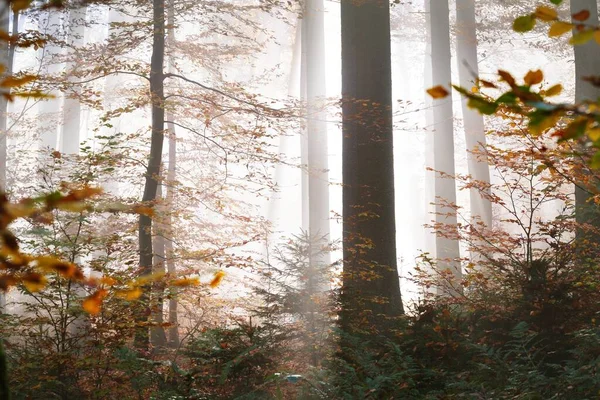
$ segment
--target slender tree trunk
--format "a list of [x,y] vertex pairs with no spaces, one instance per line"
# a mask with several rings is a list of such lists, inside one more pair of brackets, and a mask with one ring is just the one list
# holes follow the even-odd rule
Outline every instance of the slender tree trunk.
[[341,4],[342,60],[343,180],[343,251],[344,263],[342,297],[342,325],[347,332],[375,332],[388,333],[392,325],[390,319],[403,313],[396,259],[392,107],[390,25],[389,3],[384,0],[369,0],[359,2],[344,0]]
[[[585,172],[586,177],[575,187],[576,222],[580,227],[577,231],[577,240],[579,244],[579,252],[583,258],[597,254],[600,243],[600,211],[593,200],[594,194],[599,192],[600,183],[598,179]],[[575,94],[575,101],[580,102],[588,100],[595,101],[600,97],[600,89],[585,81],[584,77],[600,75],[600,48],[593,40],[583,45],[574,46],[576,79]],[[598,25],[598,8],[595,0],[571,0],[570,7],[573,14],[585,9],[590,12],[590,16],[586,23]],[[580,151],[585,154],[586,148],[581,145]]]
[[[151,146],[145,177],[145,184],[142,202],[149,205],[153,204],[156,198],[163,146],[165,113],[163,105],[164,101],[164,70],[165,36],[165,0],[153,0],[153,38],[150,77],[150,86],[152,123]],[[139,251],[140,255],[139,266],[140,276],[152,273],[153,257],[152,234],[152,218],[147,215],[139,215]],[[136,322],[142,325],[136,331],[134,340],[136,348],[143,350],[147,350],[149,346],[149,330],[143,325],[148,321],[149,313],[147,287],[145,293],[142,297],[136,315]]]
[[[40,125],[40,137],[42,150],[56,150],[60,125],[59,122],[61,120],[60,111],[60,104],[62,95],[60,91],[52,91],[50,93],[54,98],[47,99],[39,103]],[[42,74],[47,75],[56,75],[62,72],[63,66],[57,62],[57,58],[62,52],[61,48],[50,42],[39,51],[42,65]],[[55,10],[48,10],[41,15],[39,30],[47,35],[56,36],[60,33],[62,24],[61,14]]]
[[[433,101],[429,96],[425,96],[424,102],[425,106],[425,119],[426,133],[424,141],[424,150],[425,166],[427,169],[425,173],[425,186],[424,195],[426,202],[426,219],[427,223],[431,222],[431,216],[435,216],[435,173],[428,168],[434,168],[433,135],[432,129],[434,125],[433,120]],[[425,5],[426,43],[424,69],[424,87],[428,88],[433,86],[432,65],[430,61],[432,56],[431,49],[431,33],[430,10],[430,2],[426,0]],[[436,258],[436,242],[435,237],[429,229],[425,229],[423,242],[426,252],[430,258]]]
[[[166,226],[165,232],[168,236],[165,242],[165,248],[167,267],[167,271],[170,276],[175,276],[177,272],[175,263],[174,244],[174,231],[172,214],[175,203],[176,165],[177,158],[176,147],[176,132],[174,122],[174,115],[168,111],[167,114],[169,123],[167,125],[169,133],[168,142],[169,154],[167,174],[166,205],[167,209]],[[174,348],[178,348],[180,341],[179,337],[178,316],[178,304],[177,293],[172,293],[169,299],[169,312],[168,321],[170,325],[168,332],[168,344]],[[174,4],[175,0],[169,0],[168,15],[168,30],[167,35],[168,45],[172,53],[175,45],[175,13]],[[170,56],[168,64],[168,68],[171,73],[175,72],[173,64],[173,56]]]
[[[475,0],[456,0],[457,22],[457,53],[459,72],[459,85],[466,88],[474,87],[479,74],[478,65],[475,8]],[[474,180],[482,182],[489,186],[490,180],[490,172],[487,159],[483,154],[486,143],[484,121],[483,116],[476,111],[467,107],[467,99],[463,97],[461,101],[467,154],[468,168],[469,173]],[[472,187],[470,195],[471,221],[476,225],[480,222],[491,228],[492,220],[492,209],[490,200],[481,194],[489,194],[489,187],[484,193]]]
[[[457,223],[456,211],[446,204],[455,205],[456,199],[454,156],[454,139],[452,99],[449,95],[446,99],[434,101],[433,116],[434,168],[436,172],[435,185],[436,207],[436,246],[437,268],[443,274],[447,284],[439,288],[443,292],[452,291],[451,287],[455,285],[461,277],[459,246],[458,240],[448,236],[449,231],[456,229]],[[448,86],[451,81],[451,61],[449,27],[449,8],[447,0],[428,0],[430,4],[432,82],[433,86],[440,85]]]
[[[309,156],[308,131],[304,130],[300,137],[301,164],[304,170],[301,176],[301,197],[302,217],[301,226],[303,231],[309,233],[310,229],[310,211],[309,188]],[[307,102],[307,60],[308,56],[307,52],[308,48],[307,42],[308,38],[306,34],[306,25],[303,20],[299,25],[301,55],[300,60],[300,99]]]
[[[68,154],[78,154],[79,152],[81,137],[80,129],[81,117],[81,106],[79,100],[81,89],[78,85],[72,88],[73,94],[64,98],[62,129],[61,152]],[[70,56],[71,58],[67,64],[66,69],[69,81],[77,80],[74,76],[77,68],[77,49],[83,45],[84,40],[86,13],[87,6],[82,6],[69,10],[68,31],[68,44],[72,48]]]
[[[166,249],[165,242],[165,225],[163,220],[164,216],[165,208],[161,201],[162,197],[162,184],[159,183],[157,189],[156,202],[161,204],[156,204],[155,208],[158,215],[153,222],[153,254],[154,259],[153,266],[153,275],[164,274],[165,270]],[[164,321],[164,283],[162,282],[156,282],[152,285],[151,316],[150,340],[153,348],[159,349],[165,347],[167,343],[165,330],[163,325]]]
[[309,258],[311,267],[328,264],[330,260],[329,252],[326,250],[329,240],[330,231],[329,226],[329,185],[327,131],[326,115],[324,111],[324,102],[326,94],[325,48],[324,29],[324,5],[323,0],[306,0],[303,20],[306,51],[306,83],[307,105],[308,170],[309,234],[310,241]]
[[[0,193],[7,189],[7,177],[6,173],[7,163],[7,147],[8,143],[7,138],[8,134],[7,129],[7,123],[8,101],[4,96],[0,96]],[[10,9],[7,3],[2,6],[2,14],[0,14],[0,27],[4,32],[8,32],[10,28]],[[0,44],[0,64],[9,70],[9,43],[3,40]],[[2,300],[4,295],[0,295]]]

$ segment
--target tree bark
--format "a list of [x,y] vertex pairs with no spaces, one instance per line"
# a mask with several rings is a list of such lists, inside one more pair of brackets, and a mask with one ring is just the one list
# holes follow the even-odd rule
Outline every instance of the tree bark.
[[[58,141],[60,114],[60,101],[62,93],[56,90],[49,93],[55,97],[47,99],[39,103],[40,125],[40,133],[41,149],[45,151],[57,149]],[[41,71],[43,75],[56,75],[62,72],[63,66],[57,62],[57,57],[62,53],[62,49],[53,43],[51,41],[39,51],[42,65]],[[52,10],[48,10],[43,13],[39,23],[39,31],[50,36],[57,36],[61,29],[62,23],[61,13]]]
[[329,241],[330,232],[329,225],[329,185],[328,162],[327,125],[324,109],[324,101],[326,97],[325,44],[324,31],[324,5],[323,0],[306,0],[303,17],[304,33],[305,39],[301,42],[305,45],[306,65],[307,125],[308,155],[307,153],[308,169],[309,230],[309,258],[311,267],[330,264],[330,255],[326,249]]
[[[480,222],[490,228],[492,224],[492,210],[491,203],[485,194],[489,194],[490,172],[487,159],[484,155],[486,140],[483,116],[476,111],[467,107],[467,99],[463,96],[461,100],[465,138],[467,151],[468,171],[473,180],[484,183],[487,187],[483,192],[475,188],[470,189],[470,203],[471,221],[476,227]],[[460,86],[469,89],[476,85],[476,80],[479,75],[478,64],[475,10],[475,0],[456,0],[457,22],[457,52]]]
[[[166,233],[168,236],[165,242],[165,250],[168,276],[175,276],[177,272],[175,261],[174,246],[174,231],[172,214],[175,203],[176,163],[177,159],[176,148],[176,131],[173,122],[175,117],[171,113],[167,113],[169,122],[167,125],[169,133],[168,140],[169,156],[167,174],[166,203],[167,210],[166,225]],[[170,325],[168,331],[168,345],[176,349],[180,345],[178,320],[178,303],[177,294],[175,291],[169,298],[169,312],[168,321]],[[172,55],[175,43],[175,13],[174,4],[175,0],[169,0],[167,42]],[[171,55],[169,59],[168,66],[169,72],[174,73],[173,56]]]
[[[81,137],[80,128],[80,124],[81,106],[79,100],[81,89],[78,85],[72,88],[72,96],[65,96],[63,111],[61,152],[68,154],[79,154]],[[74,77],[77,67],[77,61],[72,58],[76,58],[77,49],[83,45],[84,37],[86,14],[86,6],[69,9],[68,32],[68,43],[71,48],[70,59],[67,64],[66,69],[69,81],[77,80]]]
[[370,332],[389,333],[393,318],[403,313],[397,268],[396,249],[392,111],[391,61],[389,6],[386,0],[370,0],[359,2],[344,0],[341,4],[342,60],[343,182],[343,251],[344,263],[342,296],[342,325],[347,332]]
[[[578,251],[582,258],[598,255],[598,245],[600,245],[600,211],[593,200],[594,194],[599,192],[600,184],[598,178],[590,173],[583,171],[582,180],[575,186],[575,211],[576,221],[579,227],[576,233]],[[574,46],[576,80],[575,93],[575,99],[577,103],[585,101],[596,101],[600,96],[600,89],[585,81],[584,77],[600,75],[600,48],[593,40],[585,44]],[[590,12],[590,16],[586,23],[598,25],[598,8],[595,0],[571,0],[570,7],[573,14],[585,9]],[[585,147],[580,145],[579,150],[583,153],[587,152]]]
[[[448,236],[457,227],[457,218],[456,211],[450,206],[456,204],[456,193],[455,182],[453,122],[452,97],[448,95],[445,99],[437,100],[433,103],[433,124],[434,168],[436,172],[435,185],[436,204],[435,208],[437,269],[443,275],[442,284],[439,288],[440,294],[453,290],[461,276],[459,245],[458,240]],[[430,9],[432,81],[433,86],[441,85],[448,87],[451,81],[451,61],[449,27],[449,6],[447,0],[428,0]]]
[[[165,0],[153,0],[153,37],[150,76],[150,85],[152,124],[150,151],[145,177],[145,184],[142,202],[152,206],[156,198],[163,146],[165,113],[164,106],[164,70],[165,36]],[[140,215],[138,232],[139,238],[139,275],[151,274],[153,263],[152,228],[152,218],[148,215]],[[141,298],[136,315],[136,322],[141,325],[136,330],[134,341],[136,348],[146,351],[149,347],[149,334],[148,329],[145,325],[150,315],[148,288],[146,288]]]

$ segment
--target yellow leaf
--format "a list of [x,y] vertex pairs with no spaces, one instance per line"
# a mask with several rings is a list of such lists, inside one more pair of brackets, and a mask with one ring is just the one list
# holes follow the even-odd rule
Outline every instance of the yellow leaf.
[[106,276],[104,276],[99,279],[99,281],[100,283],[107,286],[112,286],[118,282],[113,278]]
[[11,76],[5,77],[0,83],[0,87],[9,88],[19,87],[36,80],[38,76],[32,75],[24,75],[19,77]]
[[561,84],[556,84],[545,91],[545,95],[549,97],[558,95],[562,92],[563,88]]
[[543,21],[552,21],[557,19],[557,13],[555,9],[547,6],[538,6],[535,12],[535,17]]
[[587,131],[587,135],[591,140],[595,142],[596,141],[599,139],[600,139],[600,128],[594,128]]
[[598,45],[599,43],[600,45],[600,31],[595,31],[594,34],[594,39]]
[[529,86],[530,86],[541,83],[543,80],[543,74],[541,70],[536,70],[534,71],[532,70],[528,72],[524,78],[525,84]]
[[13,11],[18,12],[25,10],[29,7],[32,1],[33,0],[13,0],[12,3],[12,7]]
[[209,284],[211,288],[215,288],[220,284],[223,279],[225,275],[225,272],[221,271],[217,271],[213,279]]
[[138,287],[134,287],[134,288],[117,292],[117,296],[128,301],[133,301],[139,299],[143,293],[142,289]]
[[172,281],[171,285],[174,286],[178,287],[191,286],[196,286],[200,284],[199,278],[195,277],[191,278],[183,278]]
[[572,24],[560,21],[557,21],[552,24],[551,25],[549,31],[549,37],[557,37],[562,35],[572,30],[573,26]]
[[47,280],[44,276],[36,273],[28,273],[22,278],[22,282],[26,289],[31,292],[37,292],[41,290],[46,286]]
[[427,93],[434,99],[441,99],[446,97],[450,94],[449,93],[443,86],[439,85],[434,87],[427,90]]
[[581,45],[585,44],[594,38],[595,34],[595,30],[589,29],[585,30],[574,33],[569,42],[572,45]]
[[87,204],[85,202],[79,201],[69,201],[67,202],[61,202],[56,205],[56,208],[60,210],[77,213],[84,211],[89,208]]
[[98,314],[101,310],[102,302],[107,293],[106,289],[101,289],[89,296],[82,302],[82,308],[88,313],[94,315]]

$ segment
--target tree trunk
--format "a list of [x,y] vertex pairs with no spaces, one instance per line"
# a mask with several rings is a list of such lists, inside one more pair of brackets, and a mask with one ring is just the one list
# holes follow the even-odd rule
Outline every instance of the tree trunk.
[[[175,263],[174,244],[174,231],[172,214],[175,203],[176,163],[177,158],[176,149],[176,133],[173,113],[167,113],[169,122],[167,125],[169,133],[168,142],[169,154],[167,174],[166,205],[167,209],[166,226],[165,232],[168,236],[165,242],[165,250],[168,276],[175,276],[177,272]],[[168,331],[168,345],[176,349],[180,343],[178,321],[178,304],[177,293],[172,293],[169,299],[169,312],[168,321],[170,325]],[[168,15],[168,30],[167,35],[168,45],[172,53],[175,45],[175,13],[174,4],[175,0],[169,0]],[[173,58],[171,55],[168,65],[169,72],[174,73]]]
[[[478,65],[475,8],[475,0],[456,0],[457,22],[457,53],[459,72],[459,85],[468,89],[476,85],[476,79],[479,75]],[[484,121],[483,116],[476,111],[467,107],[467,99],[463,96],[461,100],[464,129],[467,152],[468,170],[473,180],[482,182],[489,186],[490,180],[490,172],[487,159],[483,154],[486,143]],[[470,201],[471,221],[476,227],[479,222],[490,228],[492,224],[492,210],[491,203],[484,193],[489,194],[489,187],[483,193],[473,187],[470,191]]]
[[[456,212],[450,205],[456,204],[456,198],[454,158],[454,151],[452,98],[449,96],[444,99],[434,101],[433,114],[434,169],[436,170],[435,187],[436,204],[435,208],[437,269],[442,275],[442,284],[439,288],[440,294],[452,291],[461,276],[461,271],[459,259],[459,244],[456,239],[448,236],[456,228],[457,222]],[[451,81],[451,61],[449,27],[449,8],[447,0],[428,0],[430,8],[432,81],[433,86],[441,85],[448,87]]]
[[[8,101],[4,96],[0,96],[0,194],[8,189],[6,169],[7,169],[8,141],[7,120],[8,122]],[[12,74],[14,51],[14,46],[10,46],[7,41],[0,42],[0,64],[6,68],[5,76]],[[0,28],[7,33],[10,29],[10,14],[9,8],[6,4],[3,9],[4,10],[0,17]],[[4,292],[0,292],[0,313],[3,313],[6,305],[6,298]],[[18,33],[18,14],[13,12],[13,33]]]
[[[142,202],[152,206],[156,198],[164,138],[164,131],[165,111],[163,106],[164,100],[164,74],[165,30],[165,0],[153,0],[153,38],[150,77],[150,85],[152,124],[151,143],[150,152],[145,177],[145,184]],[[152,218],[147,215],[139,215],[139,275],[151,274],[153,263],[152,228]],[[149,333],[146,324],[150,315],[148,289],[144,287],[145,291],[140,300],[140,304],[136,313],[136,322],[141,325],[136,331],[134,340],[136,348],[146,351],[149,347]]]
[[327,129],[326,115],[323,108],[326,94],[325,48],[324,29],[324,5],[323,0],[306,0],[303,19],[304,30],[303,35],[306,39],[301,42],[305,45],[306,65],[307,123],[308,157],[309,237],[310,241],[309,256],[311,267],[330,263],[329,253],[326,249],[329,241],[330,232],[329,225],[329,185],[328,162]]
[[[153,349],[159,349],[165,347],[167,343],[165,330],[163,325],[164,321],[164,294],[165,286],[163,282],[159,281],[152,284],[151,313],[151,318],[150,339]],[[153,222],[153,255],[154,259],[153,264],[153,274],[157,275],[164,274],[165,270],[166,248],[165,238],[164,209],[164,204],[156,205],[155,208],[157,216]],[[160,202],[162,198],[162,184],[159,183],[157,188],[156,201]]]
[[[72,95],[65,97],[63,111],[62,135],[61,146],[61,152],[68,154],[78,154],[81,140],[80,125],[81,106],[79,100],[79,96],[81,92],[80,86],[74,86],[72,89]],[[86,13],[86,6],[69,9],[68,32],[68,44],[72,48],[70,56],[71,58],[67,64],[66,69],[69,81],[77,80],[74,77],[77,67],[77,49],[83,45],[84,40]]]
[[[42,151],[56,150],[58,145],[59,123],[61,119],[60,112],[60,101],[62,93],[56,90],[49,93],[55,97],[44,100],[39,104],[40,138]],[[62,72],[62,65],[57,62],[57,58],[62,53],[62,49],[51,42],[50,42],[39,51],[42,66],[41,71],[42,75],[56,75]],[[61,13],[51,9],[41,14],[39,25],[40,32],[52,36],[56,36],[60,33],[62,24]]]
[[397,268],[395,230],[391,65],[389,4],[385,0],[368,0],[363,2],[341,1],[342,66],[343,176],[343,251],[344,263],[342,297],[342,325],[347,332],[375,332],[388,333],[392,325],[391,319],[403,313]]
[[[600,243],[600,212],[597,205],[593,202],[594,193],[598,193],[600,184],[597,177],[588,176],[583,178],[575,187],[576,221],[579,227],[577,233],[578,251],[584,259],[597,254]],[[576,80],[575,93],[575,101],[580,102],[588,100],[595,101],[600,97],[600,89],[583,80],[584,77],[600,75],[600,48],[593,40],[583,45],[574,46]],[[595,0],[571,0],[570,7],[573,14],[585,9],[590,12],[590,16],[586,23],[598,25],[598,8]],[[581,145],[580,149],[582,153],[586,152],[585,147]],[[585,171],[583,174],[588,175]]]

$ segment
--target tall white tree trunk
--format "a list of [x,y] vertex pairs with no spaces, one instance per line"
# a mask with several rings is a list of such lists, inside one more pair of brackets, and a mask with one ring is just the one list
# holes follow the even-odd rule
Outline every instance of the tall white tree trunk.
[[[593,40],[585,44],[574,46],[576,82],[575,89],[575,101],[580,102],[588,100],[596,101],[600,95],[600,89],[582,79],[586,77],[600,75],[600,47]],[[600,211],[597,204],[593,201],[594,193],[597,193],[600,183],[598,179],[592,178],[588,184],[580,182],[575,189],[576,211],[576,222],[581,225],[588,224],[595,230],[600,229]],[[594,25],[598,25],[598,8],[596,0],[571,0],[570,5],[572,14],[584,10],[590,11],[590,18],[585,22]],[[583,229],[578,229],[577,234],[582,251],[586,253],[594,252],[597,254],[600,238],[595,232]],[[583,153],[587,150],[580,149]]]
[[[461,277],[461,268],[458,259],[460,255],[458,241],[447,236],[448,230],[456,229],[457,219],[456,211],[450,206],[456,203],[456,197],[454,156],[454,138],[452,100],[451,95],[443,99],[434,101],[433,114],[434,169],[436,170],[435,188],[436,204],[436,223],[438,227],[436,234],[436,254],[438,262],[438,270],[449,274],[449,283],[452,287]],[[449,9],[448,0],[428,0],[430,4],[430,12],[432,67],[432,86],[442,85],[448,87],[451,81],[451,59],[449,29]],[[442,287],[439,289],[443,291],[452,290],[448,287]]]
[[[54,90],[49,93],[54,97],[41,102],[39,106],[40,138],[40,142],[42,150],[53,150],[57,149],[61,118],[60,113],[60,109],[62,94],[59,90]],[[62,49],[51,42],[39,51],[39,55],[42,66],[41,73],[44,75],[56,75],[62,72],[63,65],[59,64],[57,58],[62,54]],[[39,22],[39,31],[47,35],[54,36],[58,36],[62,30],[62,18],[61,13],[51,9],[41,14]]]
[[[177,272],[175,261],[174,244],[174,230],[172,214],[175,203],[176,163],[177,159],[176,148],[176,132],[174,122],[174,116],[172,112],[167,111],[168,147],[168,161],[166,195],[166,202],[167,212],[165,233],[167,237],[165,240],[165,251],[167,271],[170,276],[175,276]],[[168,332],[168,343],[171,347],[178,348],[180,341],[179,337],[178,316],[178,300],[175,292],[169,297],[168,308],[168,321],[170,325]],[[175,44],[175,17],[174,0],[169,0],[167,19],[168,24],[167,37],[167,43],[172,55]],[[168,73],[174,73],[173,55],[168,58]]]
[[311,242],[310,259],[312,265],[321,265],[330,263],[329,252],[325,249],[328,243],[330,234],[329,221],[329,185],[328,162],[327,130],[326,115],[324,109],[324,103],[326,95],[325,49],[324,28],[324,5],[323,0],[306,0],[304,12],[303,23],[305,28],[303,34],[305,38],[302,42],[305,47],[306,63],[307,134],[308,188],[309,218],[309,235]]
[[[475,85],[476,78],[479,74],[478,65],[475,8],[475,0],[456,0],[457,22],[456,32],[457,44],[457,52],[460,86],[469,89]],[[466,145],[467,151],[468,171],[473,179],[489,185],[490,181],[490,172],[487,160],[482,154],[485,149],[486,140],[483,116],[476,111],[467,107],[467,99],[463,97],[461,101]],[[481,222],[487,227],[491,227],[492,221],[492,209],[490,201],[478,190],[473,187],[470,191],[470,204],[471,218],[474,224]]]
[[[81,107],[79,97],[81,89],[78,85],[72,88],[72,93],[64,98],[61,145],[60,148],[62,153],[69,154],[79,154],[81,132]],[[84,39],[86,15],[86,6],[73,8],[69,11],[68,28],[68,44],[71,48],[66,69],[69,81],[74,81],[78,80],[74,76],[79,65],[84,60],[79,60],[77,56],[77,49],[84,44]]]

